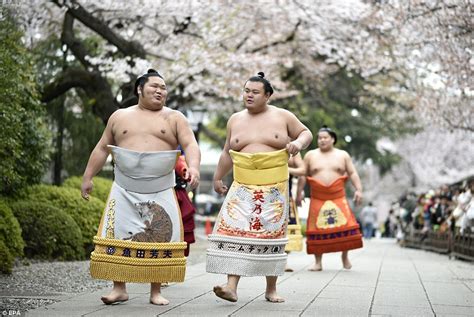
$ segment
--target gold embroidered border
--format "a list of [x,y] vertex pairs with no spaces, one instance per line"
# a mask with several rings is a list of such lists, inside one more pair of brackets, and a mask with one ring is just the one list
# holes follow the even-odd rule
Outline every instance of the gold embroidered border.
[[[162,249],[156,249],[146,250],[138,248],[130,248],[112,247],[113,249],[112,251],[110,250],[111,246],[100,245],[96,245],[94,251],[97,254],[111,255],[118,256],[138,258],[178,258],[184,257],[184,249],[180,250]],[[136,254],[141,253],[141,257]],[[126,252],[129,255],[125,255]]]
[[106,246],[110,246],[124,248],[136,249],[151,250],[183,250],[187,248],[187,243],[185,242],[154,243],[148,242],[139,242],[113,239],[109,239],[95,236],[93,240],[94,244],[99,245]]

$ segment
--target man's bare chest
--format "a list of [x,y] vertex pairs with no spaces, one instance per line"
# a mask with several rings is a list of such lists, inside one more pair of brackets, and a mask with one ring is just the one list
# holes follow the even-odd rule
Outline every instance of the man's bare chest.
[[321,172],[335,172],[342,175],[345,171],[345,166],[344,159],[336,156],[332,157],[327,157],[315,156],[311,161],[310,166],[310,170],[313,174]]
[[113,129],[113,133],[116,140],[119,139],[123,139],[139,137],[153,137],[165,140],[171,139],[175,139],[175,135],[176,133],[175,128],[170,120],[165,120],[161,118],[147,118],[142,117],[138,118],[130,118],[127,120],[122,120],[115,125]]
[[232,129],[231,132],[230,144],[232,149],[238,150],[248,145],[253,144],[264,144],[274,148],[284,148],[288,142],[289,138],[286,129],[270,127],[256,126],[246,126],[242,125],[242,126]]

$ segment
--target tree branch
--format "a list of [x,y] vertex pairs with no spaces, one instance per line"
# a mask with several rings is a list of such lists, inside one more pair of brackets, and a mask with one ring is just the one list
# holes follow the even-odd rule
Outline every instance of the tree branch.
[[253,49],[248,52],[251,53],[255,53],[265,49],[290,42],[293,40],[294,40],[297,30],[301,23],[301,20],[298,20],[293,30],[286,38],[269,43]]
[[80,4],[73,0],[71,1],[72,5],[68,5],[58,0],[52,0],[58,7],[67,7],[70,14],[89,28],[97,33],[110,43],[116,46],[124,55],[133,56],[144,58],[146,57],[146,52],[140,43],[133,41],[129,41],[123,38],[110,29],[110,27],[95,17],[82,7]]
[[[87,61],[86,57],[89,55],[87,50],[81,41],[80,41],[75,38],[73,30],[74,18],[69,12],[69,9],[65,15],[63,26],[63,30],[61,36],[61,41],[68,46],[74,55],[81,63],[86,69],[93,66]],[[96,67],[93,68],[96,69]]]
[[82,88],[86,93],[92,105],[92,109],[94,114],[101,118],[104,123],[106,123],[111,114],[118,108],[117,102],[111,92],[111,88],[107,80],[103,78],[99,72],[89,72],[85,70],[77,68],[68,68],[60,74],[52,84],[46,86],[43,91],[41,99],[44,102],[48,102],[62,95],[72,88]]
[[76,68],[68,68],[58,76],[54,82],[44,87],[41,97],[41,102],[49,102],[65,93],[72,88],[79,87],[85,89],[91,83],[92,77],[88,72],[82,69]]

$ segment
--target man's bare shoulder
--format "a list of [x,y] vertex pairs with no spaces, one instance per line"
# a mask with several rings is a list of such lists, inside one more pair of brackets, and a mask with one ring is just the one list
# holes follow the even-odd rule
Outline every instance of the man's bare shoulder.
[[125,116],[135,111],[136,111],[136,106],[132,106],[130,107],[118,109],[114,112],[112,114],[109,118],[109,122],[112,122]]
[[178,110],[173,109],[166,107],[162,107],[164,108],[160,111],[163,111],[163,115],[167,116],[171,118],[174,118],[185,119],[186,117],[183,113]]
[[348,152],[344,150],[334,148],[336,149],[333,150],[335,150],[337,155],[345,158],[350,158],[350,156]]
[[314,150],[310,150],[307,152],[306,153],[304,157],[306,158],[307,157],[309,158],[316,155],[320,154],[320,153],[319,149],[312,149]]
[[268,105],[268,108],[271,112],[276,113],[279,115],[283,115],[284,116],[288,115],[288,113],[291,113],[288,110],[280,108],[276,106],[270,105]]
[[281,108],[271,105],[269,105],[270,110],[273,112],[278,114],[279,115],[286,117],[292,117],[295,115],[292,112],[286,109]]
[[247,110],[245,109],[243,110],[242,110],[232,114],[229,118],[228,120],[228,124],[232,124],[232,123],[237,121],[238,120],[243,119],[246,114],[247,114]]
[[229,119],[229,120],[233,118],[234,119],[242,117],[248,114],[248,111],[246,109],[242,109],[244,110],[241,110],[232,114]]

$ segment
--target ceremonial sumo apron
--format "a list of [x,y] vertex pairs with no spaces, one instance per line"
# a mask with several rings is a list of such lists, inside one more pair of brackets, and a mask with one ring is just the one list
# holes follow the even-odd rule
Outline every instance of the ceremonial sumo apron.
[[179,206],[174,192],[175,180],[174,167],[180,151],[138,152],[114,146],[109,146],[115,163],[114,173],[115,177],[99,227],[97,234],[94,238],[95,249],[91,255],[90,271],[93,278],[124,282],[156,283],[161,282],[180,282],[184,280],[186,259],[184,254],[187,244],[183,240],[183,229]]
[[217,219],[212,233],[208,238],[210,246],[207,252],[207,272],[245,276],[278,276],[284,273],[287,256],[284,252],[287,241],[286,235],[288,216],[288,154],[286,150],[261,153],[241,153],[230,150],[230,154],[233,161],[233,172],[234,180],[228,192]]
[[307,224],[307,229],[306,233],[307,239],[307,254],[320,254],[341,251],[345,251],[362,247],[362,236],[360,232],[360,228],[347,202],[344,187],[347,176],[341,176],[328,186],[311,177],[306,177],[311,189],[311,199]]

